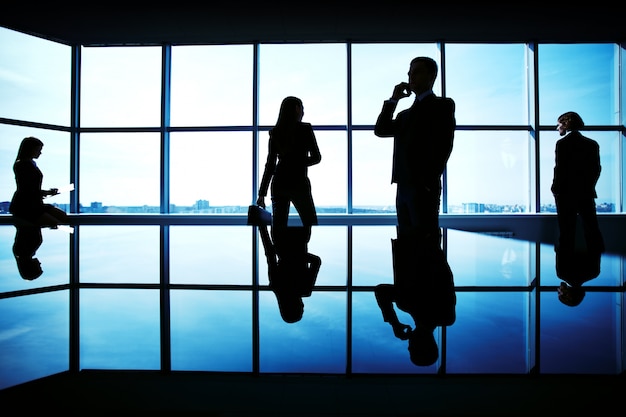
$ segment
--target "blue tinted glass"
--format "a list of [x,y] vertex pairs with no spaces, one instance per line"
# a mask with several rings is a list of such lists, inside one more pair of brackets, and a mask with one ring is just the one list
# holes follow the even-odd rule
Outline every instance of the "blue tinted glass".
[[81,135],[80,156],[81,160],[79,193],[80,192],[81,213],[160,213],[160,139],[158,133],[91,133]]
[[527,362],[528,349],[527,330],[530,323],[528,314],[529,292],[500,292],[486,293],[457,291],[456,322],[447,328],[447,371],[451,373],[501,373],[522,374],[530,371]]
[[159,283],[160,279],[159,254],[160,243],[158,226],[79,226],[80,282],[103,283]]
[[174,126],[208,126],[249,125],[252,121],[253,54],[252,45],[198,45],[184,46],[172,46],[171,111],[170,123]]
[[69,295],[67,290],[47,293],[30,295],[0,300],[0,370],[0,389],[61,372],[67,371],[69,367]]
[[542,44],[538,46],[539,104],[540,125],[555,125],[558,116],[568,111],[575,111],[581,116],[587,125],[615,125],[618,121],[618,82],[617,49],[616,44]]
[[382,283],[393,283],[393,269],[391,240],[396,239],[397,235],[395,226],[354,226],[353,230],[352,281],[353,285],[376,285]]
[[484,234],[448,230],[448,247],[447,258],[454,275],[455,284],[465,286],[527,286],[534,278],[534,271],[530,270],[531,262],[531,256],[533,256],[532,243],[512,238],[500,238]]
[[176,284],[227,284],[250,285],[252,282],[250,274],[252,270],[252,228],[248,226],[171,226],[170,231],[170,282]]
[[540,336],[541,352],[541,372],[561,374],[621,374],[621,325],[620,314],[622,297],[619,293],[587,291],[581,303],[573,308],[558,301],[557,292],[541,292],[542,302]]
[[523,213],[530,211],[530,197],[533,186],[531,179],[532,155],[528,133],[515,131],[460,131],[455,134],[454,146],[447,165],[448,213]]
[[65,126],[70,126],[71,82],[71,47],[0,27],[0,61],[1,65],[0,88],[0,117]]
[[159,126],[161,118],[161,64],[162,48],[144,46],[140,47],[95,47],[81,48],[81,123],[83,127],[103,127],[124,126],[147,127]]
[[[283,319],[276,295],[271,291],[263,291],[259,296],[260,361],[260,372],[304,373],[344,373],[346,368],[346,292],[314,292],[308,297],[302,297],[303,312],[300,320],[295,323],[287,322]],[[281,311],[293,311],[287,308]],[[293,317],[292,314],[284,317]]]
[[196,291],[174,290],[171,293],[171,336],[172,370],[203,371],[252,372],[252,295],[250,291]]
[[446,58],[446,95],[454,99],[456,106],[456,118],[459,125],[528,125],[528,108],[526,48],[525,44],[446,44],[445,54]]
[[118,289],[80,289],[80,369],[106,369],[155,370],[160,368],[160,333],[159,294],[158,290]]

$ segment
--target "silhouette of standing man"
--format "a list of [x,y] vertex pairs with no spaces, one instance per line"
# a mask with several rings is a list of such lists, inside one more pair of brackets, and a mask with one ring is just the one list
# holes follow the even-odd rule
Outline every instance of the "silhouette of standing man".
[[595,200],[597,196],[595,187],[601,172],[599,146],[597,142],[583,135],[578,131],[584,127],[583,119],[575,112],[567,112],[558,117],[557,129],[562,137],[556,142],[554,175],[551,190],[555,198],[559,229],[559,251],[571,253],[575,251],[576,222],[579,214],[582,222],[587,251],[594,253],[604,253],[604,244],[597,218]]
[[[454,100],[447,98],[437,97],[432,89],[438,73],[437,63],[430,57],[416,57],[411,61],[408,76],[408,82],[401,82],[395,86],[391,98],[385,101],[376,123],[374,132],[377,137],[394,137],[392,176],[392,183],[397,183],[396,198],[396,207],[398,227],[398,238],[427,238],[440,243],[439,215],[440,201],[442,187],[441,178],[453,147],[454,132],[456,127]],[[398,101],[413,94],[415,94],[415,101],[409,109],[399,112],[395,119],[393,117]]]

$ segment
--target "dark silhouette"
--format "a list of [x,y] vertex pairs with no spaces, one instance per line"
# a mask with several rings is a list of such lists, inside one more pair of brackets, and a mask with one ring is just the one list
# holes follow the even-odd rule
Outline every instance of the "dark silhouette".
[[583,135],[578,131],[584,127],[583,119],[575,112],[567,112],[558,117],[557,129],[562,137],[556,142],[554,175],[551,190],[555,198],[559,229],[558,247],[562,251],[573,252],[575,249],[577,216],[580,216],[583,228],[587,251],[600,253],[604,252],[604,241],[598,224],[595,200],[597,196],[595,187],[601,172],[599,146],[597,142]]
[[[442,186],[441,179],[453,147],[453,139],[456,126],[455,113],[455,102],[449,98],[436,97],[432,89],[438,73],[437,63],[429,57],[417,57],[411,61],[408,76],[408,83],[402,82],[395,86],[391,98],[385,102],[376,122],[374,133],[380,137],[394,137],[393,161],[391,182],[397,184],[396,205],[399,238],[425,237],[440,242],[439,213]],[[393,117],[398,101],[413,94],[416,96],[412,106]]]
[[36,252],[42,244],[42,236],[41,227],[32,225],[19,224],[15,224],[16,230],[14,243],[12,249],[20,276],[26,280],[33,280],[41,276],[43,272],[40,261],[35,256]]
[[307,234],[306,242],[310,239],[311,227],[318,224],[317,216],[311,190],[311,185],[308,176],[308,167],[320,163],[321,155],[311,124],[301,121],[304,113],[302,101],[296,97],[289,96],[282,101],[276,125],[269,132],[268,154],[258,194],[257,205],[265,208],[265,197],[271,182],[272,216],[272,231],[287,227],[290,205],[293,204],[297,211]]
[[[430,240],[405,239],[400,237],[392,240],[394,284],[378,284],[375,289],[375,296],[382,313],[384,321],[391,325],[395,336],[402,340],[408,340],[408,348],[411,361],[418,366],[428,366],[434,364],[440,355],[434,335],[435,327],[452,325],[456,319],[456,296],[452,272],[442,249]],[[414,322],[414,328],[399,321],[393,303],[401,310],[411,315]]]
[[68,215],[62,210],[50,204],[44,204],[43,198],[59,194],[57,187],[46,190],[41,189],[43,177],[41,170],[37,167],[35,160],[42,154],[43,142],[36,137],[26,137],[21,142],[16,159],[13,166],[17,188],[10,203],[9,212],[21,221],[25,221],[38,226],[56,227],[60,224],[69,224]]
[[268,265],[268,271],[269,285],[276,297],[281,316],[286,323],[295,323],[302,319],[304,311],[303,297],[310,297],[321,265],[321,258],[307,251],[307,230],[302,227],[286,227],[273,233],[273,242],[266,225],[260,225],[259,229]]
[[557,275],[562,281],[558,289],[558,298],[563,304],[574,307],[580,304],[584,299],[586,292],[582,285],[587,282],[598,277],[601,269],[601,253],[590,251],[564,251],[557,248],[556,255],[556,271]]

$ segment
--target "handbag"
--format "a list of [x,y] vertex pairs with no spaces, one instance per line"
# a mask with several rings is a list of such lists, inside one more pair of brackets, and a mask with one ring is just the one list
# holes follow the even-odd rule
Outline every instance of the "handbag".
[[271,224],[271,213],[264,208],[258,205],[250,205],[248,209],[247,224],[249,225],[260,226],[264,225],[266,226]]

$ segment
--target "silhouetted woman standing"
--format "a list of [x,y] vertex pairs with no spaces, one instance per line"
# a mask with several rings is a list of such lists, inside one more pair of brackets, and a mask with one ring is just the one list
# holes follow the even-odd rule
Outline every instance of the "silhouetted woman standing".
[[54,188],[47,190],[41,190],[43,177],[42,173],[34,161],[42,154],[43,142],[36,137],[26,137],[21,142],[16,159],[13,166],[17,188],[10,203],[9,211],[12,215],[35,225],[54,227],[60,224],[68,224],[68,216],[64,211],[50,204],[44,204],[43,199],[44,197],[58,194],[58,189]]
[[321,156],[311,124],[301,121],[304,113],[302,101],[296,97],[290,96],[283,99],[276,124],[269,132],[269,137],[268,155],[259,189],[257,202],[259,206],[265,207],[265,197],[271,182],[272,216],[272,234],[279,232],[281,228],[287,228],[290,203],[294,205],[307,232],[307,243],[310,237],[311,226],[317,224],[317,215],[311,191],[311,185],[308,176],[308,167],[317,164],[321,161]]

